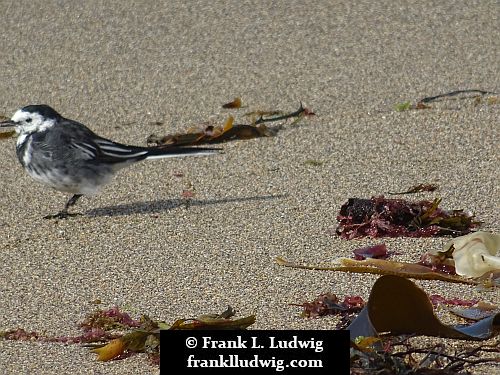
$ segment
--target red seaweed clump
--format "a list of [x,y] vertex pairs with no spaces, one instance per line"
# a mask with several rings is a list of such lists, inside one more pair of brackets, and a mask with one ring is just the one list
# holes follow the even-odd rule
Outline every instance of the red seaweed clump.
[[425,200],[414,202],[403,199],[388,199],[383,196],[378,196],[370,199],[350,198],[341,208],[337,219],[339,224],[335,232],[343,238],[350,239],[364,237],[427,237],[445,235],[459,236],[469,233],[480,223],[474,220],[474,215],[463,210],[445,210],[439,207],[441,200],[437,198],[433,201]]

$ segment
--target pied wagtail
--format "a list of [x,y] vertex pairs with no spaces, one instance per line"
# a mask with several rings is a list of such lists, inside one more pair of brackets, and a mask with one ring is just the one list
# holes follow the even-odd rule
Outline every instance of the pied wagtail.
[[139,161],[163,158],[210,155],[216,153],[218,149],[189,147],[171,147],[167,148],[131,146],[118,143],[98,136],[83,124],[63,117],[48,105],[30,105],[17,110],[11,119],[0,123],[0,127],[14,126],[18,136],[16,146],[16,150],[19,161],[30,176],[36,180],[59,191],[73,193],[72,197],[68,200],[62,211],[54,215],[48,215],[44,218],[63,218],[74,215],[69,213],[68,209],[75,204],[82,195],[91,195],[96,193],[100,187],[109,182],[115,173],[120,169]]

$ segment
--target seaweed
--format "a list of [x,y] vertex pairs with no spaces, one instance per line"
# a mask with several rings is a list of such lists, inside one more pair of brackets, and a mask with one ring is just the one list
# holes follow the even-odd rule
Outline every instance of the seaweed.
[[383,196],[377,196],[370,199],[356,198],[349,198],[347,202],[343,204],[337,217],[339,224],[335,233],[346,239],[358,238],[368,236],[373,238],[384,237],[426,237],[448,235],[457,236],[469,233],[480,224],[471,213],[461,210],[445,210],[439,207],[441,199],[437,198],[432,201],[425,200],[413,202],[402,199],[388,199]]

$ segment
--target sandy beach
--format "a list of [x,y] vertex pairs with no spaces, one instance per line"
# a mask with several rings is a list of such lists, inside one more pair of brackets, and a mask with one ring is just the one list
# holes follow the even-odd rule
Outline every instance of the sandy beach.
[[[3,1],[0,16],[0,114],[8,117],[25,104],[46,103],[68,118],[80,121],[102,136],[128,144],[145,145],[149,134],[168,134],[207,122],[221,126],[230,114],[243,123],[246,110],[295,111],[301,101],[317,115],[285,128],[274,137],[223,143],[224,153],[210,157],[160,160],[140,163],[124,170],[95,197],[83,197],[73,210],[83,215],[59,222],[41,219],[60,210],[69,196],[40,186],[26,174],[16,158],[14,138],[0,140],[0,331],[20,327],[53,335],[78,335],[78,322],[95,309],[118,306],[136,318],[141,314],[166,321],[220,312],[230,305],[242,316],[256,314],[255,329],[333,329],[337,318],[301,319],[299,307],[289,305],[311,300],[323,292],[368,297],[375,275],[299,270],[280,267],[274,262],[277,255],[298,262],[319,263],[350,256],[354,248],[382,242],[398,254],[394,260],[417,261],[423,252],[441,248],[450,238],[409,238],[345,240],[331,234],[341,205],[351,197],[368,197],[406,189],[418,183],[437,183],[439,190],[405,197],[414,200],[442,197],[442,208],[471,210],[483,222],[481,230],[500,232],[499,105],[456,100],[435,109],[397,112],[394,105],[456,90],[477,89],[499,93],[499,5],[492,1],[394,1],[261,2],[257,1],[124,1]],[[95,354],[80,346],[21,342],[0,340],[0,374],[158,374],[160,370],[147,364],[144,354],[108,363],[97,362]],[[499,292],[481,292],[472,286],[434,281],[415,281],[427,292],[500,304]],[[227,111],[221,105],[239,96],[248,108]],[[474,374],[491,374],[498,370],[487,366],[476,368]],[[195,191],[190,203],[186,207],[183,190]]]

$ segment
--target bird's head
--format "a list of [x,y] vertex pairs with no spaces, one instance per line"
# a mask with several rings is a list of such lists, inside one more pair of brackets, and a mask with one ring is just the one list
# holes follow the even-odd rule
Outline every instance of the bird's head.
[[18,134],[35,132],[43,131],[53,126],[62,116],[49,106],[45,105],[28,105],[16,111],[10,120],[0,122],[0,127],[15,127]]

